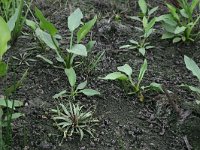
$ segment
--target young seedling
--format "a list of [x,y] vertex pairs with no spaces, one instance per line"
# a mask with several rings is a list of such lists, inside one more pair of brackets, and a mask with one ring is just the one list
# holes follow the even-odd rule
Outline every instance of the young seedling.
[[169,11],[169,14],[161,15],[163,16],[158,17],[157,21],[161,21],[163,23],[164,31],[163,36],[162,34],[162,39],[172,39],[173,41],[173,43],[181,42],[194,41],[196,37],[198,39],[199,31],[196,32],[196,27],[198,26],[200,17],[199,13],[196,10],[196,9],[199,5],[199,0],[192,0],[192,2],[191,3],[186,0],[179,0],[179,6],[181,7],[176,7],[170,4],[166,4]]
[[143,90],[146,89],[157,90],[162,91],[161,85],[156,83],[153,83],[148,86],[142,86],[140,85],[143,79],[145,73],[147,69],[147,62],[145,58],[143,65],[141,66],[139,74],[136,81],[133,80],[132,75],[133,71],[131,67],[127,64],[123,65],[124,66],[117,67],[118,71],[119,72],[114,72],[107,75],[106,77],[100,79],[109,80],[119,80],[127,82],[131,85],[132,90],[133,91],[128,94],[137,94],[138,97],[141,102],[145,101],[144,100],[144,97],[142,93]]
[[93,118],[93,112],[91,111],[87,111],[85,112],[81,109],[83,109],[83,106],[79,106],[77,103],[76,105],[70,102],[68,106],[61,104],[60,105],[61,108],[57,107],[57,109],[52,109],[53,114],[54,112],[53,119],[56,123],[57,128],[63,132],[63,138],[66,138],[71,136],[75,134],[79,134],[80,136],[80,140],[82,140],[85,134],[85,132],[90,134],[93,138],[93,135],[91,127],[95,125],[99,122],[98,120]]
[[147,6],[147,4],[145,0],[139,0],[138,3],[141,10],[141,16],[131,16],[130,18],[134,20],[138,21],[142,23],[142,29],[141,27],[137,27],[135,28],[142,32],[142,34],[139,41],[135,40],[129,40],[130,44],[128,45],[124,45],[119,48],[137,49],[143,56],[144,56],[147,49],[151,49],[155,47],[153,46],[151,46],[150,42],[147,41],[149,37],[153,32],[154,30],[153,28],[156,22],[156,17],[153,17],[152,19],[151,15],[159,8],[157,7],[155,7],[149,10]]
[[[74,11],[68,18],[68,28],[71,34],[69,47],[66,48],[66,50],[61,49],[60,46],[59,42],[57,40],[58,35],[58,31],[55,26],[46,19],[42,13],[38,8],[35,8],[35,14],[37,18],[38,18],[40,23],[38,24],[35,22],[28,20],[27,21],[27,25],[28,25],[34,30],[35,34],[39,40],[46,44],[49,47],[55,51],[57,61],[63,64],[63,68],[67,68],[70,69],[73,65],[73,64],[75,57],[80,56],[86,57],[88,52],[87,51],[87,46],[80,44],[81,42],[89,32],[94,25],[97,19],[96,15],[93,19],[86,23],[81,27],[79,29],[76,34],[76,43],[74,43],[74,34],[75,32],[81,24],[83,24],[81,21],[83,17],[83,15],[80,9],[79,8]],[[41,58],[48,63],[52,65],[52,61],[40,55],[40,59]],[[90,43],[91,42],[87,43],[90,44]]]
[[90,88],[86,88],[87,84],[87,80],[81,83],[76,86],[76,74],[73,68],[67,69],[66,67],[65,72],[66,76],[67,74],[68,80],[69,82],[71,87],[71,91],[69,92],[67,92],[67,90],[62,91],[59,93],[54,95],[53,98],[56,98],[69,96],[73,98],[74,100],[76,96],[80,94],[85,94],[83,95],[89,96],[100,95],[100,93],[99,92],[95,90]]
[[[194,76],[196,76],[200,83],[200,69],[194,61],[190,58],[186,56],[184,56],[184,61],[187,68],[187,69],[191,71]],[[199,99],[196,101],[199,105],[200,103],[200,87],[193,86],[185,84],[180,85],[183,87],[185,87],[191,90],[191,91],[196,93]]]

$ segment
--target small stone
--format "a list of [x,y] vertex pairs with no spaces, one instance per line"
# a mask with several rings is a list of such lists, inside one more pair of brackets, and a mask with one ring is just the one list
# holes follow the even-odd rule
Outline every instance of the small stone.
[[94,142],[90,142],[90,145],[93,147],[95,147],[95,143]]
[[79,149],[81,150],[85,150],[87,148],[84,146]]

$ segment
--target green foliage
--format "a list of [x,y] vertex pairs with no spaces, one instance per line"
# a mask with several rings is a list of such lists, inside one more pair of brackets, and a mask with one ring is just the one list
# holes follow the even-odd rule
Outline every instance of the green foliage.
[[79,106],[78,104],[69,103],[68,107],[60,103],[60,107],[62,108],[57,107],[57,109],[52,109],[53,114],[54,112],[53,119],[56,123],[56,125],[60,131],[61,130],[64,134],[64,138],[66,138],[75,134],[79,134],[80,136],[80,140],[82,140],[85,134],[85,133],[89,133],[92,137],[93,135],[91,127],[97,123],[98,121],[97,119],[93,119],[93,112],[89,111],[83,111],[83,106]]
[[128,94],[137,94],[141,102],[143,102],[144,98],[143,93],[142,95],[142,90],[146,89],[150,89],[158,91],[162,91],[161,85],[156,83],[149,84],[151,85],[145,87],[140,85],[143,79],[144,75],[147,70],[147,62],[145,58],[144,62],[141,67],[140,70],[139,74],[136,81],[133,80],[132,75],[133,71],[131,67],[127,64],[123,65],[124,66],[117,67],[118,71],[119,72],[114,72],[109,74],[103,78],[100,79],[109,80],[119,80],[127,82],[131,85],[131,89],[132,89],[130,93]]
[[66,69],[65,72],[67,76],[71,87],[71,91],[69,92],[66,90],[64,90],[59,93],[54,95],[53,98],[57,99],[58,98],[70,96],[70,98],[71,96],[74,100],[76,96],[80,94],[85,94],[83,95],[89,96],[100,95],[100,93],[96,90],[90,88],[86,88],[87,84],[87,80],[77,85],[76,84],[76,75],[73,69],[74,68],[69,68],[71,69]]
[[0,77],[5,76],[7,71],[7,66],[2,60],[2,58],[5,52],[7,51],[8,47],[8,42],[11,38],[11,34],[8,26],[2,17],[0,17],[0,34],[1,32],[0,37]]
[[[194,61],[190,58],[186,56],[184,56],[184,61],[187,69],[191,71],[194,76],[196,76],[200,83],[200,69]],[[199,97],[200,98],[200,87],[193,86],[185,84],[180,85],[183,87],[185,87],[191,90],[191,91],[196,93]],[[196,102],[199,103],[200,101],[200,99]]]
[[[75,57],[80,56],[86,57],[88,52],[88,50],[86,46],[80,43],[85,37],[89,32],[94,25],[97,19],[97,15],[91,20],[83,25],[77,32],[77,42],[76,44],[72,43],[74,42],[74,33],[82,23],[81,21],[83,17],[83,15],[80,9],[79,8],[74,11],[68,18],[68,28],[71,34],[70,40],[70,44],[66,50],[62,50],[59,43],[57,39],[58,35],[58,31],[54,25],[45,18],[41,11],[37,8],[35,8],[35,14],[38,19],[39,19],[40,23],[38,24],[35,22],[28,20],[27,19],[26,24],[32,28],[34,30],[35,34],[39,40],[43,43],[44,43],[49,47],[55,51],[57,61],[63,64],[63,68],[67,68],[69,69],[73,66],[73,62]],[[52,65],[52,61],[45,57],[40,55],[39,57],[41,58],[48,63]]]
[[197,8],[199,4],[199,0],[192,0],[192,2],[191,3],[186,0],[179,0],[180,8],[178,8],[170,4],[166,4],[169,11],[169,14],[166,14],[159,17],[158,18],[157,20],[162,22],[164,29],[165,30],[162,36],[162,39],[172,39],[173,41],[173,43],[181,42],[182,40],[183,42],[190,41],[194,41],[196,37],[197,39],[199,32],[197,31],[196,33],[196,27],[199,23],[200,16],[198,12],[196,12],[196,8]]
[[147,49],[155,48],[153,47],[155,46],[151,46],[149,41],[148,43],[147,41],[149,37],[153,32],[154,30],[153,28],[156,22],[156,17],[151,17],[152,14],[157,11],[158,7],[155,7],[149,10],[147,6],[147,4],[145,0],[139,0],[138,2],[141,12],[141,16],[131,16],[130,18],[137,21],[141,22],[142,26],[143,27],[136,27],[136,29],[143,33],[142,34],[140,37],[140,40],[129,40],[130,44],[128,45],[124,45],[119,48],[123,48],[134,49],[140,50],[138,51],[144,56]]
[[25,4],[24,0],[2,0],[0,3],[0,13],[6,21],[8,24],[10,30],[12,34],[12,41],[16,40],[16,39],[20,34],[27,14],[26,12],[25,17],[23,13],[23,9],[25,5]]

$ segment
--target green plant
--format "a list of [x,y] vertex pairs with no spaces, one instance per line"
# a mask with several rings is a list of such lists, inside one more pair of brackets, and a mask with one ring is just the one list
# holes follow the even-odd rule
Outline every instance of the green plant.
[[163,23],[164,31],[163,36],[162,34],[162,39],[173,39],[173,43],[176,43],[182,41],[184,42],[189,41],[193,41],[198,37],[199,33],[197,29],[195,28],[198,26],[200,17],[199,13],[196,10],[199,4],[199,0],[192,0],[192,2],[191,3],[186,0],[179,0],[180,9],[170,4],[166,4],[169,11],[169,14],[161,15],[163,16],[158,17],[158,21],[160,21]]
[[[200,69],[194,61],[190,58],[186,56],[184,56],[184,61],[187,69],[191,71],[194,76],[196,76],[200,83]],[[200,104],[200,87],[197,87],[185,84],[180,85],[183,87],[185,87],[189,89],[197,94],[199,98],[196,102],[199,104]]]
[[[23,9],[25,5],[26,2],[23,0],[2,0],[0,3],[0,13],[6,21],[12,34],[12,41],[15,41],[16,39],[20,34],[25,21],[25,19],[28,13],[28,9],[25,15],[23,13]],[[30,6],[32,2],[32,0],[28,6],[27,4],[27,7],[31,7]]]
[[118,71],[119,72],[114,72],[107,75],[106,77],[100,79],[109,80],[119,80],[124,81],[130,85],[131,85],[131,92],[128,94],[137,94],[138,97],[141,102],[143,102],[144,98],[142,91],[146,89],[149,90],[149,89],[153,90],[162,91],[162,89],[161,85],[156,83],[152,83],[148,86],[142,86],[140,85],[143,79],[145,73],[147,69],[147,62],[145,58],[143,65],[141,66],[139,74],[136,81],[133,80],[132,75],[133,71],[131,67],[127,64],[123,65],[124,66],[117,67]]
[[83,106],[79,106],[77,103],[76,105],[70,102],[68,106],[66,107],[65,105],[61,104],[60,103],[61,108],[57,107],[57,109],[52,109],[53,114],[54,112],[53,119],[56,123],[56,125],[60,131],[61,130],[64,134],[64,138],[71,136],[74,134],[79,134],[80,136],[80,140],[82,140],[85,134],[85,132],[89,133],[92,137],[93,136],[91,127],[97,123],[98,121],[97,119],[93,119],[93,112],[89,111],[84,112],[82,109],[83,109]]
[[[89,32],[94,25],[97,19],[96,15],[93,19],[86,23],[77,31],[76,36],[76,44],[74,44],[74,35],[75,31],[82,23],[81,21],[83,17],[83,15],[80,9],[79,8],[74,11],[68,18],[68,28],[71,34],[69,47],[64,50],[60,48],[58,40],[56,39],[58,36],[58,31],[55,26],[46,19],[38,8],[35,8],[35,14],[38,19],[39,19],[40,23],[38,24],[35,22],[28,20],[27,21],[27,25],[29,25],[35,32],[35,34],[39,40],[46,44],[49,47],[54,50],[56,54],[56,58],[58,62],[62,63],[64,68],[68,68],[69,69],[72,67],[73,63],[75,57],[80,56],[86,57],[88,52],[87,53],[87,49],[88,45],[84,46],[86,45],[80,44],[80,43],[85,37]],[[42,56],[43,60],[52,65],[52,61]],[[87,44],[91,44],[90,42]]]
[[130,44],[128,45],[124,45],[119,48],[123,48],[134,49],[140,50],[138,51],[144,56],[147,49],[155,48],[153,47],[155,46],[151,46],[150,42],[147,42],[147,41],[149,37],[153,32],[154,30],[153,28],[156,22],[156,17],[153,17],[152,19],[151,15],[159,8],[157,7],[155,7],[149,10],[147,6],[147,4],[145,0],[139,0],[138,3],[141,10],[141,12],[140,16],[131,16],[130,18],[134,20],[138,21],[142,23],[142,29],[141,27],[137,27],[135,28],[142,32],[142,34],[139,41],[135,40],[129,40]]
[[68,95],[74,99],[75,99],[75,97],[79,94],[83,94],[87,96],[90,96],[99,95],[101,94],[97,91],[90,88],[86,88],[87,84],[87,80],[81,83],[76,86],[76,74],[73,68],[67,69],[66,67],[65,72],[66,76],[67,74],[68,80],[69,82],[71,87],[71,91],[69,92],[67,92],[67,90],[62,91],[59,93],[53,96],[53,98],[66,97]]

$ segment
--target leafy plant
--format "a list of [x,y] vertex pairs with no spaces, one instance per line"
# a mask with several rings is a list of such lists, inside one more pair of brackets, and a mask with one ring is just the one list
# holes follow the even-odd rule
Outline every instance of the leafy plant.
[[[190,58],[186,56],[184,56],[184,61],[187,69],[191,71],[194,76],[196,76],[200,83],[200,69],[194,61]],[[197,87],[185,84],[180,85],[183,87],[185,87],[189,89],[193,92],[195,92],[198,96],[200,98],[200,92],[200,87]],[[200,99],[198,100],[197,103],[200,103]]]
[[93,119],[93,112],[89,111],[84,112],[82,109],[83,109],[83,106],[79,106],[77,103],[76,105],[70,102],[68,106],[61,104],[60,105],[61,108],[57,107],[57,109],[52,109],[53,114],[54,112],[53,119],[56,123],[56,125],[60,131],[61,130],[64,134],[64,138],[71,136],[74,134],[79,134],[80,136],[80,140],[82,140],[85,134],[85,132],[90,134],[92,137],[93,135],[91,127],[97,123],[98,121],[97,119]]
[[[4,19],[5,19],[8,24],[10,30],[12,34],[12,41],[16,40],[16,39],[19,35],[20,34],[25,21],[25,19],[28,13],[28,9],[25,15],[23,13],[23,9],[25,5],[26,2],[23,0],[2,0],[0,3],[0,14],[2,14]],[[29,5],[29,6],[27,5],[29,8],[32,2],[32,0]]]
[[149,89],[158,91],[162,91],[162,89],[161,85],[156,83],[152,83],[148,86],[142,86],[140,85],[143,79],[145,73],[147,69],[147,62],[145,58],[143,65],[141,66],[139,74],[136,81],[133,80],[132,75],[133,71],[131,67],[127,64],[126,64],[122,66],[118,67],[117,66],[118,72],[114,72],[107,75],[106,77],[100,79],[109,80],[119,80],[123,81],[128,82],[129,85],[131,85],[131,92],[128,94],[137,94],[140,101],[142,102],[144,101],[144,97],[142,93],[143,90],[146,89],[150,90]]
[[160,21],[163,23],[164,31],[163,36],[162,34],[162,39],[173,39],[173,43],[176,43],[182,41],[184,42],[189,41],[194,41],[196,37],[198,37],[199,34],[198,29],[196,32],[196,28],[199,22],[200,16],[196,9],[197,8],[199,4],[199,0],[192,0],[191,4],[189,1],[185,0],[179,0],[179,2],[180,8],[174,6],[170,4],[166,4],[169,11],[169,14],[161,15],[163,16],[158,17],[158,21]]
[[[86,23],[81,27],[79,29],[76,34],[76,44],[72,43],[74,42],[74,35],[75,31],[82,23],[81,21],[83,17],[83,15],[80,9],[79,8],[74,11],[68,18],[68,28],[71,34],[69,47],[64,50],[60,48],[58,40],[56,39],[58,36],[58,31],[55,26],[46,19],[38,8],[35,8],[35,13],[36,17],[40,20],[39,25],[35,22],[28,20],[27,21],[27,25],[29,25],[35,32],[35,34],[39,40],[46,44],[49,47],[54,50],[56,54],[56,58],[58,62],[62,63],[64,68],[68,68],[69,69],[72,67],[73,63],[75,57],[80,56],[86,57],[88,52],[87,51],[87,46],[80,44],[81,42],[89,32],[94,25],[97,19],[97,15],[91,20]],[[41,58],[48,63],[52,65],[52,61],[42,56]]]
[[66,97],[68,95],[72,97],[74,100],[76,95],[77,96],[79,94],[83,94],[87,96],[101,95],[100,94],[99,92],[95,90],[90,88],[86,88],[87,84],[87,80],[81,83],[76,86],[76,74],[73,68],[67,69],[66,67],[65,72],[66,76],[67,74],[68,80],[69,82],[71,87],[71,91],[69,92],[67,92],[67,90],[62,91],[59,93],[53,96],[53,98]]
[[151,15],[159,8],[157,7],[155,7],[149,10],[147,6],[147,4],[145,0],[139,0],[138,3],[141,10],[141,15],[139,16],[131,16],[130,18],[134,20],[138,21],[142,23],[142,29],[141,27],[137,27],[135,28],[142,32],[142,34],[139,41],[135,40],[129,40],[130,44],[128,45],[124,45],[119,48],[137,49],[138,49],[140,53],[144,56],[147,49],[155,48],[153,47],[155,46],[151,46],[150,42],[147,42],[147,41],[149,37],[153,32],[154,30],[153,28],[156,22],[156,17],[153,17],[152,19]]

